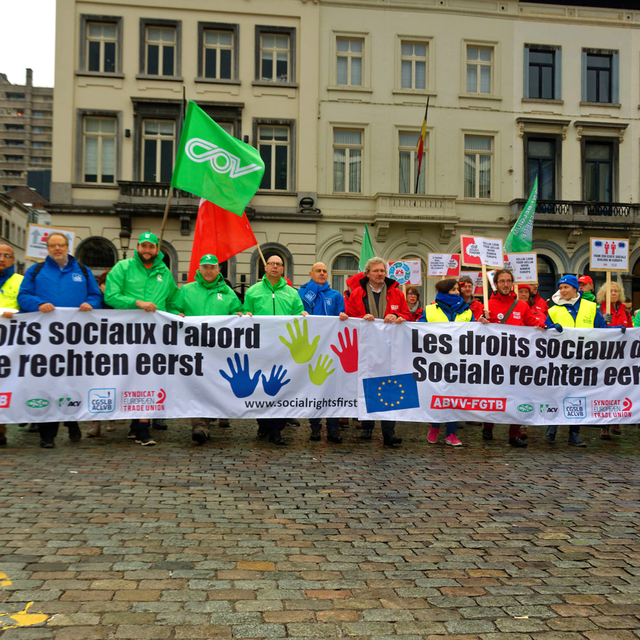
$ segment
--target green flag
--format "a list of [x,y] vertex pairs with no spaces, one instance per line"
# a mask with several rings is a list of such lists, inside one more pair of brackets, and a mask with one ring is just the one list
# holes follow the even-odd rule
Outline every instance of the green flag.
[[222,208],[241,216],[246,206],[259,187],[265,169],[265,165],[256,149],[229,135],[191,100],[188,106],[171,183],[172,187],[179,188],[199,196]]
[[537,202],[538,192],[538,177],[536,176],[530,195],[525,206],[505,241],[504,248],[505,253],[532,252],[532,235],[534,220],[534,216]]
[[367,225],[365,225],[363,235],[363,239],[361,247],[359,262],[359,267],[361,271],[364,271],[366,263],[369,259],[375,256],[370,237]]

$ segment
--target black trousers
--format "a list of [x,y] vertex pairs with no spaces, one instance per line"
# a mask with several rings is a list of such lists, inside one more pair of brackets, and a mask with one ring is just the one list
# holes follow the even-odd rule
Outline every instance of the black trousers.
[[[59,422],[47,422],[43,423],[35,423],[38,427],[41,438],[49,439],[57,437],[58,432]],[[64,422],[64,426],[70,427],[76,425],[76,427],[78,422],[70,421],[68,422]]]
[[270,438],[277,438],[286,425],[286,419],[263,419],[257,419],[259,430],[262,431],[267,432]]
[[[384,435],[392,435],[395,433],[395,429],[396,421],[380,421],[382,433]],[[362,420],[361,424],[363,429],[374,429],[375,421]]]

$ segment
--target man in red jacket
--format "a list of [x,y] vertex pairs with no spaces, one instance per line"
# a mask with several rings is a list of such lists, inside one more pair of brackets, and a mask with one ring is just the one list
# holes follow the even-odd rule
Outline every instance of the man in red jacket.
[[[386,262],[377,256],[368,260],[365,267],[364,275],[353,289],[351,294],[346,302],[346,314],[350,317],[362,318],[368,321],[382,319],[386,323],[400,324],[412,318],[404,295],[398,286],[397,282],[387,277]],[[395,421],[381,421],[384,445],[393,447],[402,443],[402,439],[395,435]],[[374,420],[363,420],[361,439],[371,440]]]
[[[518,299],[513,289],[514,280],[512,272],[506,269],[498,269],[494,275],[494,280],[497,290],[489,299],[489,319],[484,316],[478,320],[483,324],[493,323],[520,326],[528,326],[532,327],[539,326],[539,322],[527,303]],[[509,428],[509,445],[516,447],[527,447],[526,437],[521,432],[521,426],[517,424],[511,424]],[[493,424],[483,423],[482,437],[486,440],[493,440]]]
[[539,295],[538,288],[538,283],[530,284],[531,288],[531,296],[530,301],[532,302],[533,306],[538,308],[541,313],[545,316],[548,314],[548,305],[546,301]]
[[474,298],[473,294],[474,284],[471,277],[463,275],[458,280],[460,290],[460,294],[465,301],[469,304],[469,307],[476,321],[483,313],[483,305],[481,301]]

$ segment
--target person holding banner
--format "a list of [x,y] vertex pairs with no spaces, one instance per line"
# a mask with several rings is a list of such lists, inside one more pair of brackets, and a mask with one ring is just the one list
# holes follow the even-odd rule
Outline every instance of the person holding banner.
[[579,290],[583,298],[587,300],[592,302],[596,302],[596,297],[594,293],[593,294],[594,286],[593,279],[587,275],[582,275],[578,278],[579,286]]
[[[226,283],[220,269],[218,258],[212,254],[206,254],[201,257],[199,267],[195,275],[195,281],[183,286],[172,303],[174,311],[182,316],[228,316],[236,314],[243,317],[242,305],[236,294]],[[209,439],[209,422],[215,422],[215,417],[210,421],[204,417],[195,417],[191,419],[192,433],[192,440],[201,445]],[[230,426],[228,418],[220,418],[218,424],[222,429]]]
[[[467,301],[461,297],[459,284],[454,278],[437,281],[436,286],[437,293],[434,304],[427,306],[419,322],[475,322],[474,316]],[[445,443],[452,447],[462,446],[462,442],[456,436],[458,425],[457,421],[443,423],[446,427],[446,434]],[[437,426],[432,424],[427,437],[429,443],[436,444],[442,424]]]
[[414,286],[409,286],[406,290],[406,298],[411,317],[410,321],[417,322],[422,318],[424,312],[420,304],[420,296],[418,288]]
[[[105,303],[116,309],[140,309],[146,312],[165,311],[173,311],[170,307],[173,300],[178,295],[178,289],[171,272],[163,260],[164,256],[160,250],[157,236],[151,232],[143,232],[139,237],[134,258],[118,261],[107,276],[105,290]],[[156,444],[149,432],[149,419],[132,419],[128,438],[144,446],[152,446]],[[165,431],[167,427],[164,420],[154,420],[154,428]]]
[[[513,290],[514,279],[511,271],[505,268],[494,271],[494,283],[497,289],[489,299],[488,303],[489,311],[489,318],[482,316],[479,320],[482,324],[493,323],[518,326],[540,327],[539,323],[528,304],[518,298]],[[521,425],[511,424],[509,428],[509,445],[518,448],[527,447],[526,436],[521,430]],[[486,440],[493,440],[493,423],[483,423],[482,437]]]
[[[551,296],[554,305],[549,308],[549,314],[546,320],[546,327],[555,329],[561,334],[564,327],[577,328],[607,328],[606,322],[596,304],[584,298],[579,291],[579,282],[575,275],[566,275],[558,280],[558,291]],[[569,445],[580,447],[586,447],[586,443],[579,438],[580,426],[572,423],[569,428]],[[546,437],[547,442],[555,442],[558,425],[552,425],[547,428]],[[622,333],[626,332],[626,326],[621,326]]]
[[530,285],[531,289],[531,301],[534,307],[538,308],[541,314],[546,317],[548,310],[548,305],[546,301],[539,295],[539,287],[538,283],[533,283]]
[[540,327],[545,326],[546,314],[542,313],[541,309],[535,305],[532,299],[531,286],[528,284],[518,284],[518,299],[524,301],[529,307],[536,318]]
[[[363,277],[354,288],[346,303],[346,312],[349,317],[363,318],[368,321],[382,320],[388,324],[400,324],[410,319],[411,315],[404,295],[398,285],[397,281],[387,277],[387,264],[381,257],[372,257],[366,263]],[[381,421],[381,427],[384,445],[393,447],[402,443],[402,439],[395,435],[395,421]],[[365,440],[371,440],[375,421],[371,420],[363,420],[361,438]]]
[[[56,307],[77,307],[79,311],[86,312],[102,308],[102,295],[94,276],[84,265],[80,265],[68,252],[68,238],[60,232],[51,232],[46,241],[48,255],[44,262],[34,265],[27,270],[18,294],[18,303],[22,312],[38,311],[48,313],[55,311]],[[38,423],[41,441],[39,445],[43,448],[54,448],[58,429],[58,422]],[[75,442],[81,440],[81,431],[76,420],[63,423],[68,427],[70,441]]]
[[476,321],[482,316],[484,310],[482,302],[473,297],[474,283],[471,277],[463,275],[458,280],[460,290],[460,294],[465,302],[467,303]]
[[[344,297],[328,285],[328,270],[325,264],[321,262],[316,262],[309,273],[310,280],[299,288],[298,292],[306,312],[311,315],[328,316],[337,316],[344,320],[348,317],[345,313]],[[326,418],[327,441],[338,444],[342,443],[342,436],[340,435],[339,418]],[[310,441],[321,441],[322,422],[320,418],[309,418],[311,429]]]
[[[288,284],[283,276],[284,270],[284,264],[282,259],[278,254],[273,254],[266,259],[265,274],[262,279],[247,290],[244,301],[244,310],[247,315],[269,316],[286,315],[310,315],[305,310],[301,299],[296,290]],[[258,438],[268,437],[270,443],[283,446],[288,444],[281,436],[281,432],[288,421],[286,418],[263,418],[258,420]]]
[[626,307],[625,303],[627,299],[624,289],[616,282],[612,282],[610,286],[611,294],[611,309],[608,309],[606,302],[606,293],[607,285],[605,284],[600,287],[596,296],[596,301],[607,325],[611,327],[622,327],[633,328],[633,321],[629,312]]

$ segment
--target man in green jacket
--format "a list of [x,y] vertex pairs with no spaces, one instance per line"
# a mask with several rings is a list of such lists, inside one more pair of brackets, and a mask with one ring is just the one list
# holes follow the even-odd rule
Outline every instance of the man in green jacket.
[[[141,309],[147,312],[162,311],[173,311],[172,302],[179,292],[170,270],[163,261],[163,254],[159,249],[157,236],[150,232],[145,232],[140,235],[134,257],[117,263],[108,274],[105,287],[105,303],[115,309]],[[133,419],[128,437],[145,446],[152,446],[156,444],[149,434],[149,419]],[[165,420],[154,420],[154,428],[166,430]]]
[[[284,265],[281,257],[275,254],[266,259],[265,275],[260,281],[250,287],[245,294],[244,307],[246,313],[250,315],[266,316],[289,315],[309,315],[304,309],[302,301],[296,290],[288,284],[283,276]],[[286,441],[281,437],[281,432],[287,422],[286,418],[274,418],[270,419],[258,419],[258,438],[269,436],[269,442],[279,445],[287,445]]]
[[[236,294],[226,283],[221,273],[217,257],[212,254],[206,254],[201,259],[199,268],[195,275],[195,281],[183,286],[172,304],[176,312],[184,316],[226,316],[236,314],[242,316],[242,305]],[[209,419],[202,417],[191,418],[192,430],[192,439],[199,444],[204,444],[209,438]],[[229,428],[229,419],[220,418],[218,425],[223,428]]]

